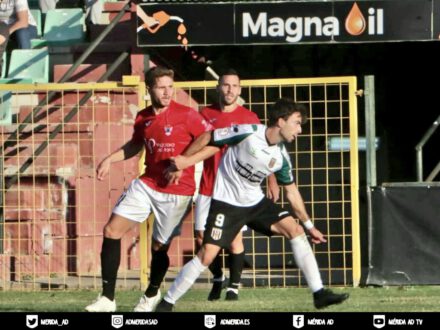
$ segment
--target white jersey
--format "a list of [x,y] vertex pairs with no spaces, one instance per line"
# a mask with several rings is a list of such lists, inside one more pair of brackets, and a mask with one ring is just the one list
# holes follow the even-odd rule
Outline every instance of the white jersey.
[[275,173],[278,183],[284,185],[293,183],[292,166],[284,144],[270,145],[268,143],[265,134],[267,127],[264,125],[240,125],[214,130],[211,144],[217,146],[230,145],[221,161],[216,178],[213,195],[214,199],[236,206],[253,206],[262,200],[264,196],[261,186],[260,186],[264,179],[272,173]]
[[35,20],[30,12],[27,0],[5,0],[1,1],[0,20],[5,23],[9,26],[13,25],[17,20],[16,13],[22,11],[28,11],[28,24],[35,26],[37,25]]

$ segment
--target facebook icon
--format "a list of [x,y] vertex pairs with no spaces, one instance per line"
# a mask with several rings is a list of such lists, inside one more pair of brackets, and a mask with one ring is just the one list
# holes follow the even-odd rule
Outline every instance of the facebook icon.
[[297,328],[298,329],[302,328],[304,325],[304,315],[293,315],[293,327]]

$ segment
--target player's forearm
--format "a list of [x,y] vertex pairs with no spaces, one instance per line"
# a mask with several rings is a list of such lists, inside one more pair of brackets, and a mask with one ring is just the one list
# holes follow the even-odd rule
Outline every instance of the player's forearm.
[[190,146],[184,151],[182,155],[187,156],[191,156],[202,150],[204,147],[208,145],[211,139],[212,133],[211,131],[202,134],[192,142]]
[[294,212],[298,219],[304,222],[310,219],[310,217],[307,212],[304,202],[300,193],[295,184],[294,187],[290,187],[290,189],[286,189],[286,197]]
[[136,144],[130,141],[123,146],[108,156],[107,159],[112,163],[113,163],[125,160],[133,157],[138,154],[142,147],[142,144]]
[[213,146],[205,146],[203,149],[196,153],[191,156],[188,157],[188,160],[191,165],[190,166],[194,165],[201,161],[202,161],[211,157],[215,154],[220,150],[220,148]]

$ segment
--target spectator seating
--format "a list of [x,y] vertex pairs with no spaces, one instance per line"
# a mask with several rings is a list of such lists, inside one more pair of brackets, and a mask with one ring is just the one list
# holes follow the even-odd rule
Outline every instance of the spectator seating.
[[4,78],[6,76],[7,62],[7,56],[6,51],[3,52],[2,61],[3,59],[2,68],[2,72],[0,74],[0,78]]
[[47,47],[39,49],[16,49],[11,52],[9,68],[8,74],[8,78],[27,78],[32,79],[32,82],[46,83],[49,82],[49,55]]
[[78,8],[67,8],[65,9],[59,9],[49,10],[46,14],[44,25],[44,32],[43,37],[46,41],[48,45],[60,46],[73,44],[84,41],[85,37],[85,32],[84,15],[82,9]]

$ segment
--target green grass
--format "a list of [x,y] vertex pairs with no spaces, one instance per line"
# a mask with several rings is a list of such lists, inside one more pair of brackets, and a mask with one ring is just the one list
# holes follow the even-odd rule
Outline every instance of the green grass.
[[[310,312],[316,311],[313,306],[312,297],[307,289],[258,288],[254,289],[244,287],[240,292],[240,300],[235,302],[221,300],[214,302],[207,301],[208,289],[191,289],[176,305],[175,311],[186,312]],[[409,286],[407,287],[359,288],[335,288],[334,292],[350,292],[350,299],[340,305],[329,307],[323,311],[332,312],[440,312],[440,306],[438,301],[440,294],[440,286]],[[99,293],[90,291],[1,291],[0,296],[0,311],[6,312],[10,311],[37,312],[78,312],[83,311],[85,306],[93,301]],[[116,297],[119,312],[130,312],[138,301],[142,293],[141,291],[118,291]]]

